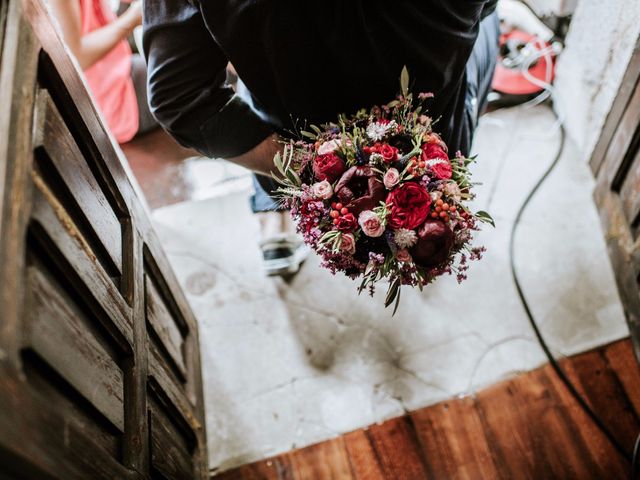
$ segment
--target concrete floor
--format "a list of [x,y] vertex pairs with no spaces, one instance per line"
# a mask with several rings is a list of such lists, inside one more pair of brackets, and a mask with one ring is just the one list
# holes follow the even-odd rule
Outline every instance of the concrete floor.
[[[262,276],[256,222],[249,209],[250,183],[234,170],[234,188],[206,184],[207,194],[194,194],[195,198],[214,197],[185,202],[154,211],[155,225],[200,323],[210,462],[211,469],[221,470],[313,443],[455,396],[467,394],[506,377],[535,368],[545,361],[519,302],[510,277],[507,252],[509,229],[518,206],[557,152],[559,137],[549,108],[499,110],[482,118],[473,150],[479,155],[474,178],[484,184],[477,188],[477,208],[488,210],[496,219],[497,229],[486,227],[477,240],[489,249],[483,261],[473,264],[467,281],[459,287],[453,278],[443,278],[423,292],[403,291],[402,305],[394,318],[383,307],[382,291],[373,298],[357,296],[354,283],[320,269],[317,258],[311,257],[290,283]],[[587,166],[581,163],[575,146],[568,142],[559,166],[529,207],[517,237],[517,262],[527,296],[551,346],[558,355],[574,354],[628,335],[591,194],[594,184]],[[214,160],[200,168],[216,170]]]

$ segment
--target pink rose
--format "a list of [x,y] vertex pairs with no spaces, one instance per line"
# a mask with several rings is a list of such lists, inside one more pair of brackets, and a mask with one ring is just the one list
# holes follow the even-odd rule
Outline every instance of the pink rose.
[[412,258],[408,250],[406,249],[399,249],[396,253],[396,259],[401,262],[406,263],[411,262]]
[[400,175],[399,171],[395,168],[391,168],[384,174],[383,181],[386,188],[390,190],[399,183],[400,179]]
[[366,210],[361,212],[358,219],[359,224],[362,229],[364,234],[370,237],[379,237],[385,232],[385,228],[380,219],[372,210]]
[[352,255],[355,253],[356,248],[356,244],[355,237],[351,234],[343,234],[341,238],[342,242],[341,243],[341,250],[346,253]]
[[317,198],[325,200],[330,199],[333,195],[333,189],[330,183],[326,180],[313,184],[312,189],[313,195]]
[[324,142],[318,149],[318,154],[321,155],[325,155],[331,153],[332,153],[339,148],[340,144],[339,140],[329,140],[331,141]]

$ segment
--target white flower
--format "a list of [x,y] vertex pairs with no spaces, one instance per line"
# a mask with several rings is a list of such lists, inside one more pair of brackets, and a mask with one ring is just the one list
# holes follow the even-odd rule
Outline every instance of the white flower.
[[461,192],[459,186],[454,182],[450,182],[445,185],[444,189],[444,193],[455,200],[455,202],[460,202],[461,200]]
[[325,155],[331,153],[332,153],[340,147],[340,141],[338,140],[329,140],[331,141],[324,142],[318,149],[318,154],[321,155]]
[[411,248],[417,241],[417,235],[415,231],[407,229],[402,228],[395,231],[394,236],[394,240],[397,245],[402,249]]
[[393,121],[385,123],[381,122],[371,122],[367,127],[366,132],[368,137],[374,141],[380,141],[389,133],[396,133],[398,125],[394,119]]
[[326,180],[313,184],[312,189],[313,195],[317,198],[321,199],[326,200],[332,197],[333,193],[333,189],[331,184]]
[[372,153],[369,159],[369,163],[372,165],[375,165],[384,161],[384,157],[380,154],[376,153]]
[[430,195],[432,202],[437,202],[442,196],[442,192],[435,190],[437,191],[434,191],[430,192]]

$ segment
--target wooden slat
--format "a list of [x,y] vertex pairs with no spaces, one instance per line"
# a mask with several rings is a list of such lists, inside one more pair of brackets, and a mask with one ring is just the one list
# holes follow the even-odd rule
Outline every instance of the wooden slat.
[[14,442],[3,442],[0,458],[6,459],[8,454],[14,466],[20,462],[39,473],[29,476],[27,469],[16,472],[17,478],[85,480],[89,479],[96,480],[142,480],[141,475],[124,467],[108,453],[98,448],[89,448],[95,441],[75,424],[75,412],[66,409],[64,404],[57,403],[54,398],[41,396],[37,393],[24,388],[24,379],[16,378],[12,372],[8,372],[0,367],[0,389],[3,393],[0,397],[0,423],[5,433],[12,436]]
[[186,371],[183,354],[183,346],[184,340],[181,332],[175,322],[164,301],[161,297],[153,282],[148,275],[145,275],[146,318],[148,322],[168,354],[170,359],[180,374],[182,380],[186,380]]
[[593,152],[590,160],[590,164],[594,175],[598,176],[618,124],[627,107],[629,101],[640,80],[640,40],[639,38],[626,71],[606,120],[602,131]]
[[629,168],[620,190],[620,197],[626,218],[631,225],[637,225],[640,214],[640,148],[638,148],[635,153],[633,160]]
[[81,73],[70,59],[67,49],[57,31],[52,24],[48,10],[40,0],[23,0],[24,16],[30,23],[37,26],[34,32],[43,49],[40,58],[39,75],[43,87],[48,89],[71,132],[79,137],[83,147],[92,153],[88,159],[93,163],[107,189],[106,194],[115,200],[118,210],[118,217],[127,217],[132,202],[138,202],[122,164],[127,161],[106,126],[102,124],[95,105],[87,94],[85,84],[80,77]]
[[640,88],[636,87],[624,113],[618,124],[615,132],[604,159],[603,169],[599,177],[615,190],[619,189],[619,183],[622,177],[621,170],[625,162],[628,158],[629,149],[640,125]]
[[603,182],[599,182],[596,187],[594,195],[598,207],[601,224],[605,234],[605,240],[615,277],[619,293],[626,312],[627,322],[631,335],[636,357],[640,363],[640,293],[638,289],[638,279],[640,264],[640,249],[638,245],[639,239],[633,239],[618,195],[612,195],[607,184]]
[[49,241],[53,242],[65,259],[74,269],[89,291],[85,293],[91,296],[106,313],[110,320],[104,325],[107,329],[111,328],[112,333],[122,349],[127,352],[131,351],[133,342],[131,320],[131,311],[109,277],[97,262],[94,254],[71,219],[59,203],[38,174],[33,173],[34,187],[32,218],[46,233]]
[[29,179],[32,159],[31,138],[35,89],[27,87],[35,83],[37,72],[37,54],[39,46],[33,37],[29,25],[21,16],[20,2],[13,0],[9,5],[4,47],[0,69],[0,151],[0,302],[2,306],[2,320],[0,324],[0,354],[7,360],[19,366],[19,334],[21,326],[25,251],[24,241],[30,207],[31,188]]
[[164,401],[174,409],[179,421],[182,422],[196,434],[200,431],[204,429],[204,425],[199,419],[194,408],[190,403],[185,393],[168,374],[163,359],[156,350],[151,350],[149,354],[148,379],[148,385],[151,390],[155,392],[159,401]]
[[151,405],[149,421],[150,435],[150,455],[152,468],[162,474],[166,478],[173,480],[191,480],[194,478],[193,471],[193,465],[187,445],[187,441],[183,438],[181,433],[171,422],[168,418],[160,413],[158,409]]
[[105,251],[109,261],[109,270],[115,269],[119,276],[122,272],[122,229],[119,221],[92,173],[48,93],[44,90],[39,90],[37,102],[43,110],[44,119],[41,123],[41,131],[36,133],[35,145],[41,145],[71,194],[74,205],[83,216],[90,229],[88,237],[92,244],[98,244]]
[[124,431],[124,409],[123,372],[112,356],[87,328],[87,321],[68,295],[61,291],[35,266],[30,266],[28,270],[29,305],[30,309],[29,340],[30,347],[36,352],[115,426],[122,432]]
[[133,318],[139,320],[133,322],[133,330],[134,346],[133,355],[126,358],[124,362],[127,369],[125,388],[127,401],[125,407],[125,427],[123,460],[125,465],[145,475],[149,475],[150,461],[150,455],[147,398],[148,354],[146,323],[140,319],[145,317],[144,292],[144,275],[142,251],[142,240],[132,224],[128,220],[125,224],[125,239],[131,246],[129,253],[132,257],[125,262],[132,270],[132,283],[129,289],[132,299]]

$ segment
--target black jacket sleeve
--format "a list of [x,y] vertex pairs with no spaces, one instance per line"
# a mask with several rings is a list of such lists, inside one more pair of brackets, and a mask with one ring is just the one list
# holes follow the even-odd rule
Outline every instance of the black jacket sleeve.
[[144,4],[144,50],[148,65],[148,92],[151,111],[162,126],[183,145],[194,148],[208,157],[233,157],[247,152],[271,134],[273,129],[254,112],[248,104],[235,94],[231,88],[225,84],[227,59],[206,27],[199,9],[187,0],[146,0]]

